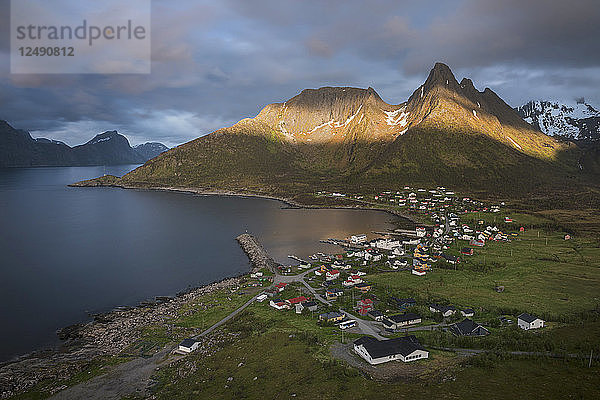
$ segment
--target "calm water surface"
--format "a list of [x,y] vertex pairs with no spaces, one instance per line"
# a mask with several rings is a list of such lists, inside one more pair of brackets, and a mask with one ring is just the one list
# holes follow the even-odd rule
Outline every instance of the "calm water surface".
[[289,263],[288,253],[304,257],[319,251],[339,252],[339,248],[319,243],[320,239],[391,228],[393,220],[388,214],[376,211],[287,209],[283,203],[266,199],[192,195],[166,192],[126,190],[110,188],[68,188],[66,184],[108,173],[121,176],[136,166],[96,167],[0,169],[0,321],[0,361],[58,343],[55,330],[73,323],[89,320],[89,314],[107,311],[119,305],[131,305],[162,295],[172,295],[190,286],[198,286],[248,271],[249,262],[234,238],[247,230],[257,236],[278,262]]

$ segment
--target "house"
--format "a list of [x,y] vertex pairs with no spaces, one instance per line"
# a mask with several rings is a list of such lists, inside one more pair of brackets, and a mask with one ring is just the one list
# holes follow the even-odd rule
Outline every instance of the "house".
[[276,299],[272,299],[269,304],[272,307],[278,310],[289,309],[290,307],[288,303],[278,298]]
[[374,308],[373,300],[369,299],[365,299],[357,301],[357,305],[356,308],[359,314],[363,316],[367,315],[368,312]]
[[473,249],[471,248],[462,248],[460,252],[464,255],[473,255],[474,253]]
[[340,271],[336,269],[332,269],[334,270],[328,271],[326,273],[326,280],[330,281],[335,279],[339,278],[340,274]]
[[473,317],[475,312],[474,311],[473,309],[468,308],[460,311],[462,316],[467,317]]
[[275,288],[280,292],[284,290],[287,285],[287,283],[282,283],[284,282],[280,283],[279,283],[275,285]]
[[422,322],[422,317],[414,313],[406,313],[404,314],[400,314],[387,317],[384,317],[383,322],[384,328],[391,330],[396,330],[400,328],[405,326],[417,324]]
[[373,310],[368,311],[367,315],[376,321],[382,321],[384,317],[384,314],[377,310],[371,309]]
[[480,239],[473,239],[468,243],[472,246],[483,247],[485,245],[485,241]]
[[518,324],[519,328],[526,330],[532,329],[536,329],[544,327],[544,323],[545,321],[541,319],[531,315],[527,313],[524,313],[518,316]]
[[328,289],[325,294],[326,299],[329,300],[335,299],[343,295],[343,290],[338,288],[330,288],[332,289]]
[[356,285],[355,284],[355,288],[360,290],[361,292],[365,293],[371,290],[372,287],[371,284],[364,282]]
[[357,244],[362,243],[367,241],[367,236],[364,234],[360,234],[358,235],[352,235],[350,239],[351,243]]
[[395,301],[397,305],[400,310],[407,309],[405,308],[416,306],[416,300],[412,298],[401,298],[403,299],[392,297],[392,300]]
[[426,271],[425,270],[417,269],[413,269],[412,268],[411,273],[418,276],[422,276],[426,275]]
[[320,321],[331,322],[338,322],[344,319],[344,315],[338,312],[327,312],[329,313],[324,313],[319,315],[319,319]]
[[299,296],[299,297],[292,298],[285,301],[288,305],[292,306],[310,300],[303,296]]
[[364,336],[354,341],[354,349],[356,353],[366,360],[369,364],[374,365],[397,360],[407,362],[428,358],[429,352],[423,348],[414,335],[409,336],[380,341],[369,336]]
[[187,338],[182,341],[179,345],[177,350],[180,352],[186,353],[190,353],[197,349],[200,343],[200,342],[196,340],[191,338]]
[[300,303],[300,305],[302,308],[302,310],[306,309],[309,311],[316,311],[318,307],[318,304],[314,301],[308,301]]
[[459,336],[485,336],[491,333],[485,328],[471,320],[467,318],[461,322],[453,324],[450,328],[450,330],[454,335]]
[[435,303],[430,305],[429,310],[432,312],[436,313],[440,312],[444,317],[448,317],[456,313],[456,308],[453,306],[441,306]]

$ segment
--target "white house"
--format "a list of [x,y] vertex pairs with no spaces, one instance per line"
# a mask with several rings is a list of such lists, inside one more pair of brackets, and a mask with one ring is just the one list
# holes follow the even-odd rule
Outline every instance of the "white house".
[[196,339],[189,338],[185,339],[179,344],[178,349],[179,352],[187,353],[191,353],[192,352],[198,348],[200,342],[195,340]]
[[444,317],[448,317],[456,313],[456,308],[453,306],[441,306],[437,304],[431,304],[429,308],[430,311],[435,313],[440,312]]
[[262,293],[264,294],[258,295],[256,299],[258,302],[262,302],[268,298],[267,294],[266,294]]
[[406,313],[402,314],[390,316],[383,319],[383,324],[385,328],[395,330],[399,329],[402,327],[410,325],[418,324],[422,322],[422,317],[414,313]]
[[423,348],[414,335],[396,338],[387,340],[379,341],[369,336],[364,336],[354,341],[354,351],[370,364],[374,365],[397,360],[407,362],[428,358],[429,352]]
[[340,274],[340,271],[336,269],[325,272],[327,273],[326,274],[326,280],[329,281],[339,278]]
[[365,242],[367,240],[367,236],[364,234],[360,234],[358,235],[352,235],[350,239],[351,242],[356,244]]
[[524,313],[518,316],[518,324],[519,328],[526,330],[532,329],[536,329],[544,327],[545,321],[539,318],[533,316],[527,313]]

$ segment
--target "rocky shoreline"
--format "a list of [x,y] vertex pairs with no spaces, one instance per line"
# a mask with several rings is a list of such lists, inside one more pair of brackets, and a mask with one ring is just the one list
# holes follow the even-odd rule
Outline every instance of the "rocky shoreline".
[[59,336],[65,343],[58,349],[39,351],[28,354],[0,365],[0,398],[4,399],[28,390],[44,380],[56,383],[55,392],[63,389],[58,383],[73,376],[101,357],[118,355],[142,338],[141,328],[157,325],[165,326],[168,332],[174,330],[175,326],[171,321],[177,318],[180,309],[199,297],[221,289],[239,287],[242,276],[229,278],[201,287],[187,290],[172,297],[162,297],[154,302],[148,302],[138,307],[119,308],[107,313],[94,316],[94,320],[88,323],[71,325],[59,331]]

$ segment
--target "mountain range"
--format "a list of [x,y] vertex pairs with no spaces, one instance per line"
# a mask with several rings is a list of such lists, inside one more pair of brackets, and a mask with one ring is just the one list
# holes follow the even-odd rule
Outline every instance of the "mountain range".
[[200,191],[222,191],[268,195],[300,200],[305,195],[321,190],[364,192],[389,189],[407,184],[429,186],[442,185],[469,192],[526,197],[534,193],[551,193],[595,180],[597,163],[580,163],[582,151],[577,145],[548,136],[522,119],[520,115],[489,88],[480,91],[466,78],[458,82],[448,66],[437,62],[424,83],[402,104],[387,104],[373,88],[329,87],[305,90],[285,102],[269,104],[254,118],[248,118],[165,152],[122,178],[102,177],[78,185],[116,185],[125,187],[182,188]]
[[515,109],[523,119],[546,134],[575,140],[594,141],[600,140],[600,112],[590,104],[586,103],[584,99],[579,99],[572,103],[564,103],[538,100],[529,102]]
[[71,147],[62,142],[43,138],[32,138],[28,131],[15,129],[5,121],[0,121],[0,167],[62,166],[112,165],[125,164],[141,164],[167,150],[167,147],[159,143],[146,143],[132,148],[127,138],[116,131],[109,131],[96,135],[93,139],[82,145]]

